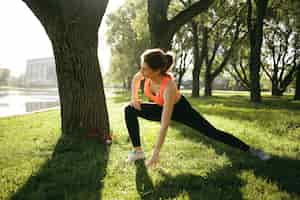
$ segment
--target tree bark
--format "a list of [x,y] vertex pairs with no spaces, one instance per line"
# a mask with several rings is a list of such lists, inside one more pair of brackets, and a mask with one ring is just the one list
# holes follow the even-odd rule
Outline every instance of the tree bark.
[[193,78],[192,93],[192,97],[199,97],[200,95],[200,81],[199,83],[200,74],[203,62],[203,58],[204,52],[207,52],[207,48],[208,32],[207,28],[205,27],[202,28],[202,34],[203,34],[201,55],[200,56],[199,49],[199,45],[198,43],[199,39],[198,30],[198,26],[196,22],[192,22],[191,25],[192,25],[193,41],[193,55],[194,59]]
[[213,78],[209,75],[204,76],[206,77],[205,79],[205,83],[204,96],[209,97],[207,96],[212,96],[212,82],[214,82],[210,79]]
[[250,41],[250,55],[249,59],[250,79],[251,84],[250,87],[250,97],[252,102],[261,102],[261,98],[260,77],[260,67],[261,49],[263,38],[263,22],[266,12],[268,1],[269,0],[264,0],[256,1],[256,17],[255,22],[256,23],[252,24],[252,0],[247,0],[248,6],[248,29]]
[[99,136],[104,136],[109,133],[109,123],[102,77],[98,60],[97,47],[98,49],[98,30],[108,2],[107,0],[103,1],[92,0],[87,2],[72,0],[64,2],[49,0],[37,1],[39,0],[23,0],[40,21],[44,27],[52,43],[55,59],[59,93],[61,106],[61,120],[62,132],[65,134],[88,134],[92,133]]

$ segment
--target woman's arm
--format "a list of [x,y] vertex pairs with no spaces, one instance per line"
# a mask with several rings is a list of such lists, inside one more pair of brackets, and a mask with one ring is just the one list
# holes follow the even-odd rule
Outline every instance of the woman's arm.
[[141,72],[139,70],[134,76],[132,80],[131,87],[131,100],[134,101],[139,101],[138,91],[139,91],[141,79],[142,81],[144,78]]
[[151,159],[148,163],[147,165],[149,166],[156,163],[158,160],[159,155],[160,151],[165,139],[165,137],[167,133],[168,127],[170,123],[172,115],[173,109],[174,109],[176,90],[176,86],[174,82],[170,80],[164,92],[164,102],[161,120],[161,125],[158,138],[156,144],[154,148],[153,155]]

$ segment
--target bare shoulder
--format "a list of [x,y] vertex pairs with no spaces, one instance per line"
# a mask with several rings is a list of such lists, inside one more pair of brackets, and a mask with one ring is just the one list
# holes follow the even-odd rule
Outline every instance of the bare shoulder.
[[169,80],[166,86],[166,93],[170,95],[171,93],[171,95],[175,94],[177,89],[177,85],[174,80],[170,80],[170,82]]
[[140,72],[142,71],[138,71],[135,75],[134,77],[137,79],[142,80],[144,79],[144,77],[142,73]]
[[167,89],[173,91],[175,91],[177,89],[177,85],[174,80],[170,79],[172,80],[168,81],[166,88]]

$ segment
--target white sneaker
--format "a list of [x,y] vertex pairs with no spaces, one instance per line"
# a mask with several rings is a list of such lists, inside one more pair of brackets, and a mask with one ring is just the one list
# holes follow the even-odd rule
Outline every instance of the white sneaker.
[[271,157],[270,155],[259,149],[251,148],[249,150],[251,154],[257,157],[261,160],[265,161],[270,159]]
[[126,161],[129,162],[133,162],[137,160],[144,159],[145,157],[144,152],[142,151],[138,151],[135,150],[131,151],[128,155],[128,157]]

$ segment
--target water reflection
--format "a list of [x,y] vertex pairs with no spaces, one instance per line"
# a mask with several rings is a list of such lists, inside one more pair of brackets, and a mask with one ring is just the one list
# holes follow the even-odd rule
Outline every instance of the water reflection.
[[[51,89],[8,89],[0,89],[0,117],[3,117],[23,114],[36,111],[42,110],[59,106],[59,98],[57,88]],[[111,97],[115,90],[111,88],[106,88],[105,93],[106,97]]]
[[59,106],[59,102],[57,101],[55,102],[28,102],[25,104],[26,108],[26,112],[31,112],[40,110],[44,110],[45,109]]
[[50,108],[59,106],[59,100],[58,93],[56,89],[31,90],[22,89],[10,90],[0,90],[0,117],[10,116],[15,115],[24,114],[30,112],[42,110]]

